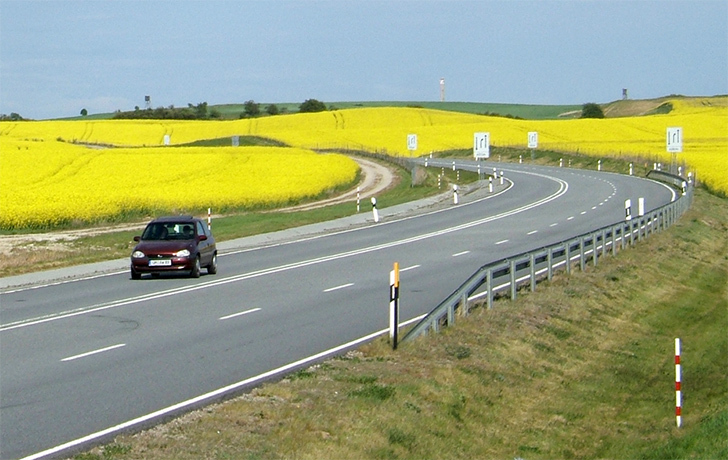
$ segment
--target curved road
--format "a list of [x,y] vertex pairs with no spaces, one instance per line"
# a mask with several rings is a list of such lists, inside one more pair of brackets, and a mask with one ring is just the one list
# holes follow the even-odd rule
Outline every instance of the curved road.
[[[0,458],[39,458],[66,455],[90,442],[102,442],[124,428],[137,429],[228,394],[245,390],[263,380],[355,346],[383,332],[388,324],[389,272],[396,261],[401,267],[401,318],[403,322],[425,315],[483,264],[623,220],[625,199],[645,198],[647,211],[676,199],[674,191],[659,183],[634,177],[580,170],[482,162],[485,171],[502,167],[508,181],[495,193],[487,193],[487,187],[460,198],[460,203],[399,218],[388,217],[388,209],[380,210],[384,220],[375,224],[368,212],[338,222],[349,229],[281,240],[274,238],[230,242],[220,260],[220,274],[193,279],[171,277],[131,281],[127,270],[86,279],[5,290],[0,297]],[[476,170],[475,162],[458,161],[458,168]],[[428,161],[433,166],[452,167],[452,161]]]

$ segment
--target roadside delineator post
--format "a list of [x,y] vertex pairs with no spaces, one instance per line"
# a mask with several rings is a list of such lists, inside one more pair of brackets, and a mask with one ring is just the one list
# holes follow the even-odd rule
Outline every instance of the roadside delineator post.
[[390,329],[390,339],[392,344],[392,348],[396,350],[398,343],[398,331],[400,315],[399,314],[399,266],[398,262],[394,262],[393,270],[390,273],[390,323],[389,321]]
[[211,208],[208,208],[208,217],[207,215],[208,230],[211,230]]
[[459,201],[458,196],[458,188],[457,184],[454,184],[453,187],[453,202],[456,206],[457,205]]
[[682,427],[681,426],[682,418],[681,410],[682,412],[681,389],[681,367],[680,358],[681,354],[680,345],[680,338],[675,338],[675,368],[676,376],[675,380],[676,402],[676,423],[678,428]]
[[371,199],[374,222],[377,223],[379,222],[379,214],[377,208],[377,201],[375,197],[372,197]]

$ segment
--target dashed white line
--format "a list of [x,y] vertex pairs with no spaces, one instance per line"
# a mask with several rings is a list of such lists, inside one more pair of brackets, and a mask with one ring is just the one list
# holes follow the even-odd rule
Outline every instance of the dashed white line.
[[96,350],[69,357],[62,359],[61,358],[61,362],[66,362],[90,356],[108,351],[126,346],[126,344],[118,344],[115,345]]
[[550,224],[550,227],[553,227],[558,226],[558,223],[554,223]]
[[418,264],[404,268],[399,269],[400,273],[403,272],[415,269],[421,267],[421,265]]
[[256,308],[248,310],[232,314],[218,318],[220,320],[225,320],[245,315],[249,314],[254,312],[261,311],[261,308]]
[[584,215],[588,212],[584,211],[583,211],[579,214]]
[[457,257],[470,253],[470,251],[464,251],[462,252],[456,253],[451,256],[453,257]]
[[323,292],[327,293],[330,292],[346,288],[354,285],[354,283],[349,283],[341,285],[326,289]]
[[500,245],[508,242],[510,240],[506,239],[504,240],[502,240],[495,243],[495,245]]
[[573,220],[574,218],[574,216],[571,216],[567,218],[567,221]]
[[527,235],[532,235],[538,233],[538,230],[534,230],[532,231],[527,233]]

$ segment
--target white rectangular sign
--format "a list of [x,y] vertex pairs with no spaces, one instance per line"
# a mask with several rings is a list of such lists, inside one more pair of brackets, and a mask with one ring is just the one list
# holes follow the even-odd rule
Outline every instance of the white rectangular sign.
[[536,149],[538,146],[538,132],[529,132],[528,135],[528,148],[531,149]]
[[485,159],[489,158],[490,154],[489,145],[489,132],[475,132],[474,135],[474,145],[473,150],[475,159]]
[[682,152],[682,127],[668,127],[667,130],[667,141],[666,139],[667,152],[676,153]]
[[412,151],[417,150],[417,144],[418,140],[417,138],[417,134],[408,134],[407,139],[407,146],[408,150]]

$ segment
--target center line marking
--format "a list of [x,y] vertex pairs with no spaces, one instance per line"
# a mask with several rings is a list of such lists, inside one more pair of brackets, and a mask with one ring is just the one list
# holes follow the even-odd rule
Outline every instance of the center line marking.
[[506,239],[504,240],[502,240],[495,243],[495,245],[498,245],[506,243],[510,240]]
[[219,320],[225,320],[240,316],[259,311],[262,309],[260,308],[255,308],[249,310],[229,315],[225,316],[219,318]]
[[126,344],[118,344],[115,345],[96,350],[81,354],[61,359],[61,362],[66,362],[86,357],[100,353],[108,351],[126,346]]
[[453,254],[452,257],[456,257],[470,253],[469,249],[468,251],[465,251]]
[[554,227],[558,225],[558,223],[554,223],[550,224],[550,227]]
[[534,230],[532,231],[527,233],[527,235],[532,235],[538,233],[538,230]]
[[341,289],[349,287],[354,285],[354,283],[348,283],[342,285],[326,289],[322,292],[326,292],[326,293]]
[[418,268],[422,265],[417,264],[412,266],[400,269],[400,273],[403,272],[414,269]]
[[566,219],[569,221],[574,219],[574,216],[571,216]]

